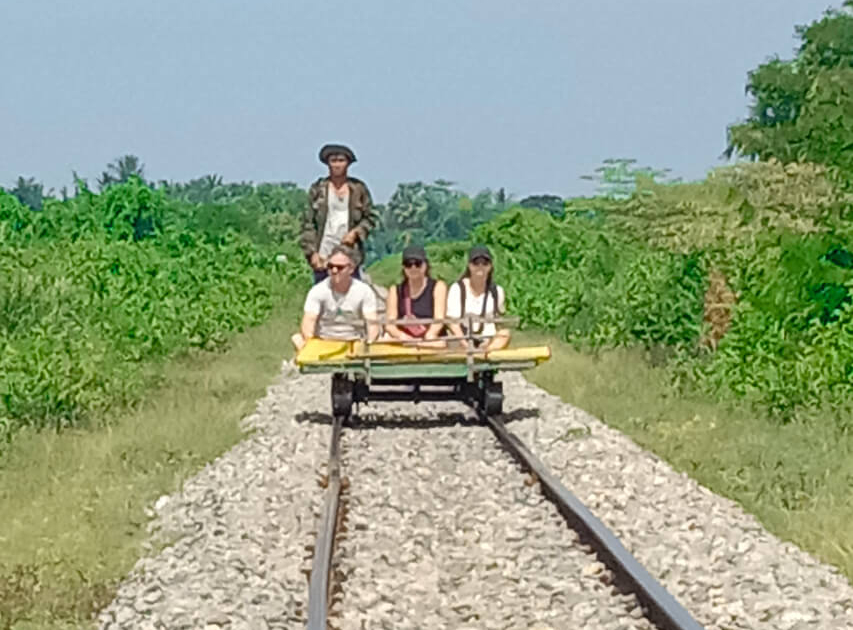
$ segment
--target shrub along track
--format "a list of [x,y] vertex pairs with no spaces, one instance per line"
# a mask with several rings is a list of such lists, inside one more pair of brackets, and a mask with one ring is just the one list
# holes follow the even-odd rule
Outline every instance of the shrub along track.
[[[613,584],[614,602],[605,605],[594,595],[563,610],[555,609],[550,599],[552,584],[538,585],[549,598],[546,609],[532,611],[535,616],[559,621],[572,617],[575,622],[589,623],[593,615],[603,627],[649,627],[639,621],[644,615],[662,630],[702,630],[700,626],[689,614],[631,555],[611,532],[575,497],[563,485],[515,434],[507,429],[502,417],[491,417],[476,409],[477,421],[468,423],[470,432],[482,432],[481,424],[489,426],[506,450],[530,476],[528,486],[538,480],[543,493],[576,532],[578,541],[590,547],[609,571],[597,564],[591,553],[572,553],[577,576],[583,575],[585,567],[603,583]],[[308,630],[326,630],[329,626],[329,617],[342,619],[341,570],[331,571],[336,537],[346,538],[345,509],[339,509],[342,489],[346,485],[348,495],[352,491],[348,479],[344,483],[341,477],[341,438],[344,423],[357,431],[372,423],[360,423],[358,417],[335,416],[332,424],[327,491],[314,554],[309,590]],[[474,620],[481,627],[506,627],[504,623],[535,623],[538,619],[517,618],[512,604],[501,610],[492,607],[494,600],[486,596],[480,598],[484,606],[465,606],[433,611],[434,623],[430,624],[420,615],[412,615],[409,611],[418,608],[387,607],[370,624],[385,627],[447,627]],[[365,625],[367,610],[361,609],[360,614],[344,616],[344,628]],[[541,515],[530,515],[531,524],[525,528],[534,538]],[[429,431],[431,422],[413,420],[413,424]],[[510,542],[509,547],[525,546],[529,541],[516,539]],[[476,562],[477,548],[472,548],[468,561]],[[397,599],[399,592],[393,590],[387,594]],[[397,483],[397,478],[392,476],[388,483]],[[619,597],[630,592],[636,597]],[[500,598],[501,591],[493,593]]]
[[[514,628],[533,629],[649,627],[634,596],[614,595],[611,573],[587,551],[559,513],[522,474],[489,430],[471,420],[470,410],[456,403],[388,404],[362,409],[358,422],[342,431],[342,466],[352,485],[342,495],[348,505],[347,537],[339,541],[333,564],[342,583],[332,623],[341,628]],[[322,512],[324,493],[316,483],[326,474],[329,455],[329,377],[297,375],[288,368],[245,423],[254,433],[187,482],[179,493],[159,499],[151,526],[159,543],[121,586],[113,603],[100,613],[99,626],[108,630],[206,628],[298,628],[306,626],[309,606],[307,578]],[[838,573],[771,535],[737,506],[705,490],[603,424],[514,375],[505,376],[506,423],[569,489],[611,529],[643,566],[709,630],[853,628],[853,589]]]

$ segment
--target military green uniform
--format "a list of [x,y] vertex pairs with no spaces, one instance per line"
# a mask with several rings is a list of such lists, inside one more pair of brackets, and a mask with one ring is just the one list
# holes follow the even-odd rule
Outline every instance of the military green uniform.
[[[304,254],[309,261],[312,255],[320,249],[328,212],[328,193],[329,177],[323,177],[313,183],[308,192],[308,204],[303,214],[300,244]],[[358,236],[354,249],[358,252],[359,259],[355,264],[360,265],[364,259],[364,244],[370,231],[375,227],[376,219],[369,190],[363,182],[353,177],[347,177],[349,189],[348,209],[349,213],[348,230],[356,229]]]

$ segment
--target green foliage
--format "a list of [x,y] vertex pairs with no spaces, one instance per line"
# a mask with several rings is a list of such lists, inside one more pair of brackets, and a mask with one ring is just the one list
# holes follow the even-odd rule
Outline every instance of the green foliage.
[[853,196],[843,192],[829,180],[826,168],[821,165],[793,163],[784,165],[774,159],[768,162],[742,163],[713,170],[704,182],[661,185],[648,180],[640,181],[636,192],[630,199],[616,203],[598,202],[594,209],[623,231],[655,245],[684,252],[696,249],[711,250],[723,255],[733,248],[744,246],[769,229],[789,229],[799,233],[814,233],[831,231],[844,223],[853,201]]
[[439,180],[430,185],[418,182],[400,184],[386,205],[377,207],[379,222],[378,229],[372,233],[367,244],[368,260],[375,260],[400,251],[409,243],[429,243],[465,239],[475,227],[484,223],[508,207],[511,203],[502,188],[496,192],[483,190],[472,198],[453,188],[453,182]]
[[836,236],[784,233],[765,235],[732,271],[730,282],[740,296],[731,327],[712,356],[682,364],[683,373],[719,395],[754,400],[783,420],[806,416],[810,411],[821,409],[841,420],[849,417],[849,401],[853,399],[853,305],[850,298],[853,285],[851,241]]
[[565,211],[565,201],[558,195],[532,195],[525,198],[518,203],[521,208],[537,209],[547,212],[556,217],[562,217]]
[[[663,185],[641,180],[635,194],[624,200],[602,198],[566,200],[564,218],[529,209],[511,209],[474,230],[469,241],[430,247],[431,264],[439,277],[453,282],[465,267],[465,253],[471,242],[485,242],[495,252],[497,280],[506,287],[510,312],[521,317],[524,326],[556,331],[575,346],[597,349],[636,345],[650,349],[653,361],[665,360],[676,382],[690,382],[720,399],[753,401],[779,420],[810,417],[820,412],[845,424],[853,394],[853,234],[849,221],[850,198],[829,180],[824,166],[772,163],[740,164],[715,170],[705,182]],[[709,271],[721,274],[737,301],[715,352],[708,351],[704,342]],[[399,262],[386,269],[395,280]]]
[[253,184],[249,183],[223,183],[222,178],[213,174],[189,181],[185,184],[160,182],[160,188],[169,198],[185,202],[192,209],[187,218],[187,222],[191,229],[200,233],[209,241],[215,241],[230,230],[239,232],[261,246],[277,245],[284,248],[298,240],[300,217],[307,203],[307,192],[290,182]]
[[[190,347],[217,348],[226,342],[228,333],[260,322],[286,293],[288,285],[307,275],[300,264],[284,273],[273,263],[276,250],[265,249],[240,232],[241,225],[232,225],[219,233],[208,223],[202,230],[193,209],[169,199],[162,190],[154,190],[134,176],[125,183],[112,185],[98,196],[87,190],[68,202],[50,201],[41,213],[31,212],[10,195],[0,192],[0,373],[5,374],[0,385],[0,431],[12,432],[18,425],[61,426],[77,423],[116,404],[133,403],[145,390],[147,364]],[[285,249],[299,259],[294,244]]]
[[[640,181],[637,191],[627,200],[569,200],[565,225],[575,225],[581,217],[599,232],[598,240],[592,242],[581,233],[567,236],[589,260],[618,261],[607,275],[608,262],[596,262],[575,275],[568,271],[578,263],[565,257],[558,230],[542,225],[537,236],[524,234],[525,226],[507,227],[505,247],[511,247],[513,231],[521,235],[516,246],[526,248],[520,273],[542,279],[516,283],[511,301],[529,321],[546,326],[558,312],[568,318],[567,339],[597,345],[661,344],[667,348],[676,381],[691,382],[723,400],[751,400],[780,420],[811,417],[820,412],[842,424],[849,422],[853,363],[853,241],[850,220],[851,197],[832,182],[823,166],[771,161],[715,169],[704,182],[668,185]],[[737,299],[729,327],[714,353],[702,352],[697,344],[703,325],[702,293],[706,288],[705,269],[718,269]],[[548,293],[560,309],[544,318],[529,307],[543,302]],[[596,309],[579,297],[567,301],[561,296],[573,293],[577,296],[597,295],[596,300],[615,309]],[[644,294],[660,301],[658,311],[631,303]],[[604,242],[616,234],[618,247],[605,247]],[[615,259],[606,251],[615,249],[621,258]],[[555,251],[553,264],[546,258]]]
[[659,344],[672,345],[695,343],[701,331],[702,295],[705,274],[701,256],[676,254],[648,248],[621,236],[602,222],[569,216],[560,222],[543,213],[529,210],[511,210],[477,230],[473,239],[496,248],[498,280],[506,286],[510,309],[531,326],[561,331],[566,339],[576,344],[596,347],[639,343],[650,346]]
[[15,187],[7,191],[14,196],[23,204],[34,210],[41,210],[45,196],[43,185],[32,177],[28,178],[18,177]]
[[[697,342],[701,329],[702,307],[705,273],[701,256],[676,254],[661,250],[652,250],[619,234],[600,221],[571,216],[558,220],[539,210],[512,209],[474,230],[471,241],[435,244],[428,247],[430,263],[434,275],[450,282],[456,281],[465,269],[468,248],[472,241],[489,245],[495,257],[496,280],[506,288],[509,310],[522,318],[524,326],[557,331],[566,339],[579,346],[592,347],[641,344],[648,346],[690,344]],[[392,257],[371,269],[373,276],[383,283],[396,282],[399,275],[399,257]]]
[[627,199],[635,189],[638,178],[654,181],[666,177],[671,169],[654,169],[650,167],[635,167],[637,161],[632,158],[609,158],[604,160],[602,166],[596,168],[593,175],[585,175],[580,178],[598,182],[597,191],[598,196],[613,199]]
[[114,184],[124,183],[128,181],[132,178],[137,178],[144,181],[144,166],[138,157],[134,155],[125,155],[108,164],[107,168],[97,180],[101,192]]
[[220,175],[211,174],[182,183],[161,181],[159,186],[171,198],[180,200],[192,204],[229,204],[246,202],[250,206],[267,213],[287,213],[295,216],[301,214],[307,201],[307,192],[291,182],[253,184],[249,182],[235,182],[225,183]]
[[796,59],[785,61],[775,58],[749,73],[747,91],[753,98],[749,118],[743,123],[730,126],[728,155],[737,154],[763,159],[776,158],[783,162],[806,161],[828,165],[846,180],[853,176],[853,15],[850,3],[845,3],[845,9],[827,11],[822,18],[809,25],[795,28],[801,42]]

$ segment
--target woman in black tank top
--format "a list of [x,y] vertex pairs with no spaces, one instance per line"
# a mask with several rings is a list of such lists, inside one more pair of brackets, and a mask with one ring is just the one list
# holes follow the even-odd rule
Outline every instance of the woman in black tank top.
[[[389,319],[440,319],[445,317],[447,287],[445,283],[430,277],[428,260],[424,248],[419,246],[407,246],[403,252],[403,282],[389,288],[386,308]],[[421,339],[428,340],[437,339],[444,328],[443,324],[421,324],[401,325],[387,324],[386,334],[393,339]]]

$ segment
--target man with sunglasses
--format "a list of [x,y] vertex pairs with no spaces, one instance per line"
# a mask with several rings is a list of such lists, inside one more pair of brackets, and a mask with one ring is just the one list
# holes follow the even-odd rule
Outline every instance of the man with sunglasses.
[[306,298],[300,332],[293,335],[291,339],[296,349],[301,349],[308,339],[315,337],[326,339],[358,339],[364,335],[366,324],[368,340],[374,341],[379,335],[379,325],[377,319],[377,306],[375,293],[369,285],[353,277],[355,266],[356,254],[353,249],[344,245],[337,245],[332,250],[326,264],[328,277],[313,286]]
[[308,190],[308,203],[302,218],[302,231],[300,242],[303,252],[313,271],[315,284],[325,279],[328,275],[326,264],[334,247],[341,244],[354,248],[356,256],[354,278],[360,278],[358,267],[364,259],[364,244],[376,221],[369,190],[363,182],[348,175],[348,167],[357,160],[353,151],[344,145],[328,144],[320,149],[319,160],[328,166],[328,176],[318,179]]

